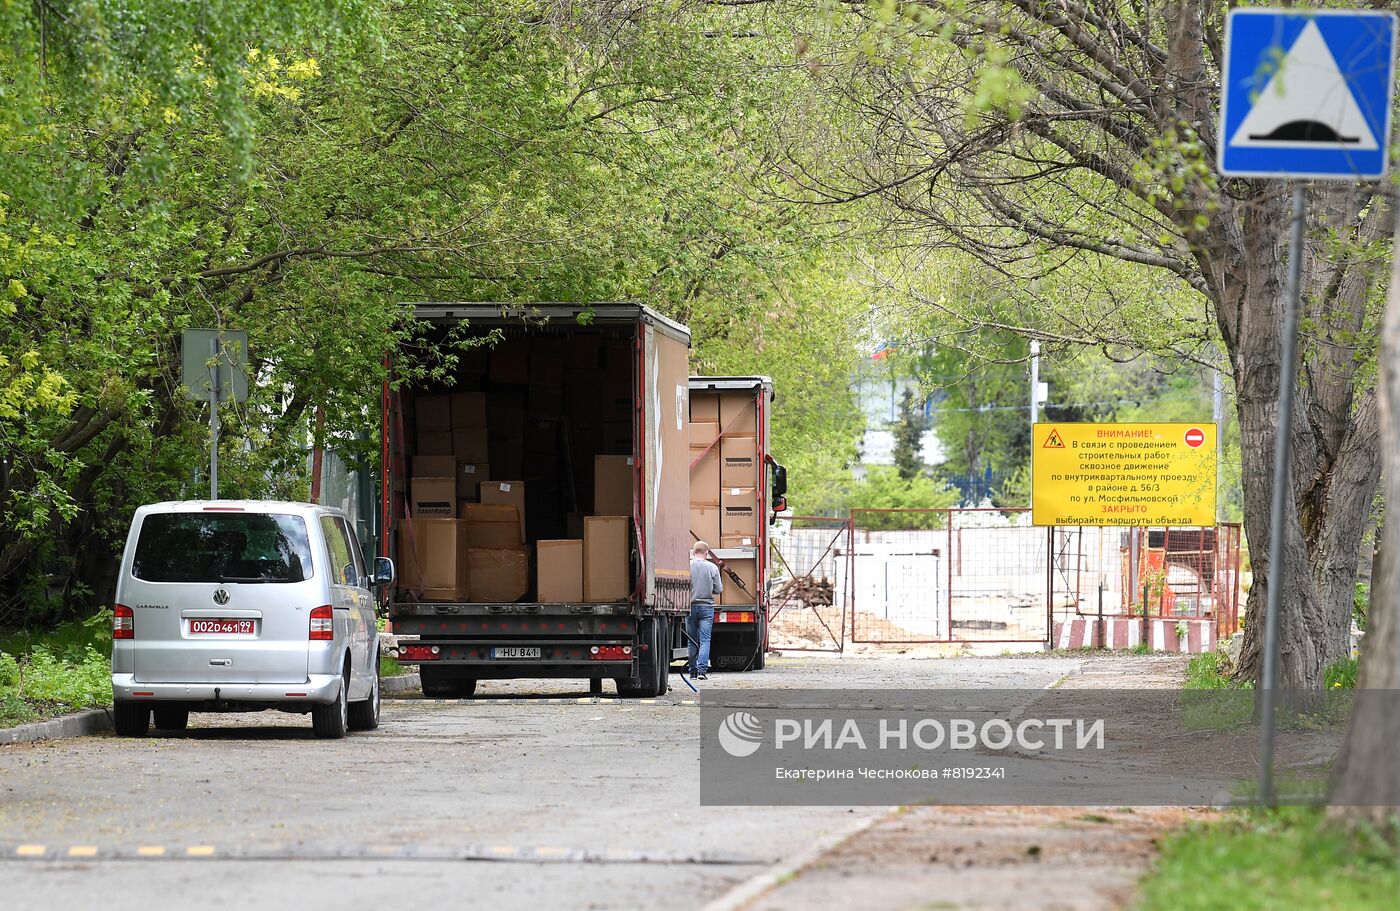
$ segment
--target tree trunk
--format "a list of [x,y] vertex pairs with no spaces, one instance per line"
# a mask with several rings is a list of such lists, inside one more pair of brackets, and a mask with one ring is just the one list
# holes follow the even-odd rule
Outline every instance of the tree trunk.
[[[1356,701],[1336,769],[1331,814],[1336,818],[1394,827],[1400,814],[1400,706],[1400,605],[1400,559],[1400,522],[1383,521],[1378,553],[1379,567],[1372,581],[1371,598]],[[1400,503],[1400,256],[1394,260],[1390,291],[1381,336],[1379,413],[1385,471],[1384,489],[1386,504]]]

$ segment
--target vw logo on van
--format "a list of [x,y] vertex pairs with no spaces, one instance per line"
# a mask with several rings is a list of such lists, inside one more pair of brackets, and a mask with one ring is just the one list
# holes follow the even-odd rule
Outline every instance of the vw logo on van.
[[229,602],[230,598],[229,592],[223,588],[219,588],[213,594],[213,599],[215,603],[221,606],[226,604]]

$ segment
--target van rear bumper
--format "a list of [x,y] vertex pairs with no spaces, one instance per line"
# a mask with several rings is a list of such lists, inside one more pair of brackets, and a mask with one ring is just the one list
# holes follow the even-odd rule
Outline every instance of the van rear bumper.
[[112,674],[113,696],[115,701],[184,702],[210,703],[214,702],[275,704],[288,703],[332,703],[337,697],[344,679],[338,674],[310,675],[307,683],[241,684],[165,683],[136,682],[133,674]]

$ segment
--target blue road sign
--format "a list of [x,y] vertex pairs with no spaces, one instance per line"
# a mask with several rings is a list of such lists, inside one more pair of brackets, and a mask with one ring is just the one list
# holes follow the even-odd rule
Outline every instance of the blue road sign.
[[1391,121],[1396,25],[1395,13],[1370,11],[1237,9],[1228,13],[1219,140],[1219,171],[1227,176],[1336,179],[1352,180],[1382,177],[1387,167]]

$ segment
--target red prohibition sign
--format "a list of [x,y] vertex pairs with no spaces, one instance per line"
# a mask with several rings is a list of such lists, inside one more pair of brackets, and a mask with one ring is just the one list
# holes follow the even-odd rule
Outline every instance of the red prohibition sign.
[[1200,428],[1193,427],[1186,432],[1184,439],[1186,444],[1193,448],[1198,448],[1205,442],[1205,436],[1203,432]]

